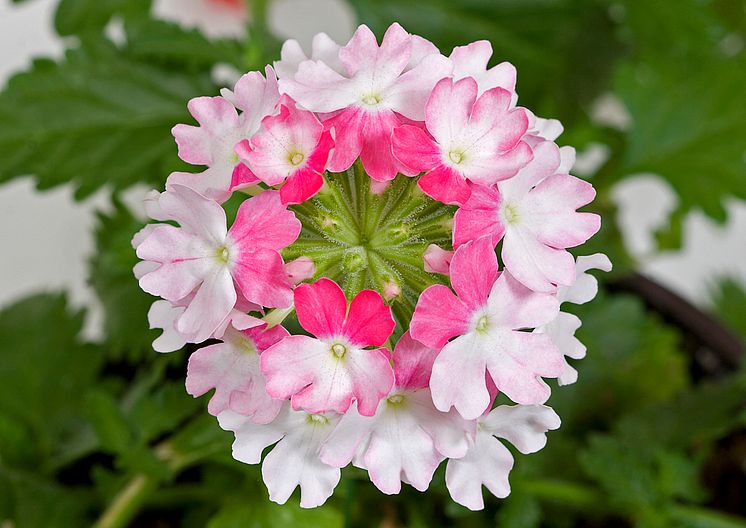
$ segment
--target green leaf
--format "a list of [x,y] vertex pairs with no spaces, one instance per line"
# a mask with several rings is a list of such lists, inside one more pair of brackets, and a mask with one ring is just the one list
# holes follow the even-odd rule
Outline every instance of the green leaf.
[[85,412],[86,416],[94,428],[103,450],[110,453],[124,453],[133,448],[134,436],[130,427],[116,400],[108,393],[101,390],[94,390],[87,395],[85,403]]
[[628,149],[618,176],[650,171],[666,179],[678,193],[680,214],[697,208],[719,222],[727,219],[723,200],[728,197],[746,198],[746,159],[743,152],[746,139],[746,98],[738,96],[746,82],[746,62],[740,55],[732,58],[721,56],[698,61],[696,65],[668,58],[629,62],[617,72],[616,90],[632,117],[632,124],[627,133]]
[[[24,445],[17,449],[31,458],[12,462],[40,469],[72,438],[76,438],[80,431],[86,424],[79,412],[87,390],[92,387],[103,357],[99,348],[81,343],[78,337],[83,324],[83,313],[70,311],[65,296],[48,294],[34,296],[7,307],[0,312],[0,343],[4,343],[0,367],[0,426],[3,431],[0,435],[18,435],[22,429],[26,431]],[[6,421],[15,421],[14,431],[1,424]]]
[[104,314],[104,332],[107,352],[115,359],[124,358],[134,362],[156,353],[152,350],[152,342],[158,335],[159,331],[148,331],[147,312],[155,299],[141,290],[133,274],[133,267],[138,261],[131,244],[132,236],[145,225],[133,216],[131,212],[116,198],[113,202],[113,211],[109,213],[98,212],[95,233],[95,250],[89,262],[89,280],[103,308]]
[[146,13],[150,8],[150,0],[61,0],[57,7],[54,20],[55,29],[60,36],[65,36],[95,31],[101,31],[115,14],[133,13]]
[[497,513],[497,526],[500,528],[536,528],[540,526],[542,517],[542,513],[540,505],[537,499],[529,494],[513,491],[509,497],[505,499]]
[[4,92],[0,94],[0,121],[14,124],[0,129],[0,156],[4,160],[0,170],[0,182],[24,175],[33,174],[40,190],[73,181],[77,198],[85,197],[103,185],[120,190],[139,181],[161,186],[170,169],[177,167],[176,148],[169,131],[173,125],[190,119],[186,111],[186,102],[194,96],[209,94],[216,91],[207,73],[189,74],[177,70],[168,71],[134,59],[104,40],[100,38],[86,41],[86,46],[67,52],[64,59],[58,63],[44,59],[36,60],[31,70],[11,78]]
[[177,24],[145,17],[133,17],[126,20],[125,26],[128,42],[128,50],[136,57],[151,63],[155,61],[167,65],[186,67],[197,70],[207,68],[219,63],[230,64],[243,70],[245,49],[239,41],[227,39],[208,39],[196,29],[183,29]]

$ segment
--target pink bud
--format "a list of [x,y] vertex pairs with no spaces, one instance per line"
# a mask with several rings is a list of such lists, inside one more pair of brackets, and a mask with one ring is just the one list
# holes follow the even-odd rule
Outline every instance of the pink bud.
[[285,264],[285,271],[291,281],[295,284],[297,284],[305,280],[312,278],[316,270],[314,262],[309,257],[302,256]]
[[391,300],[397,297],[401,294],[401,289],[398,283],[390,279],[383,287],[384,298],[387,300]]
[[453,257],[454,252],[445,250],[434,244],[429,245],[424,254],[424,270],[431,273],[438,273],[446,275],[449,275],[449,271],[451,260]]

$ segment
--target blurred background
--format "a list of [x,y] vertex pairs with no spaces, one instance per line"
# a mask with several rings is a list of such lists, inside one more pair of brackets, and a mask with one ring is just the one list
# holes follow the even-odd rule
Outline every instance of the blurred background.
[[[0,527],[155,527],[340,526],[654,527],[746,528],[746,374],[741,366],[746,327],[746,2],[737,0],[98,0],[0,0],[0,423]],[[578,334],[589,350],[576,385],[555,389],[549,402],[564,420],[540,454],[516,457],[509,499],[489,499],[483,512],[470,512],[449,501],[441,468],[425,495],[406,487],[396,498],[382,495],[356,470],[346,470],[334,496],[322,509],[302,511],[295,496],[285,507],[269,504],[258,470],[230,459],[231,434],[220,430],[199,401],[184,394],[183,381],[188,350],[166,355],[153,353],[145,314],[153,299],[140,291],[130,271],[136,260],[128,241],[144,222],[140,199],[149,188],[162,187],[168,172],[181,168],[169,130],[174,123],[191,121],[185,109],[189,97],[216,93],[243,73],[278,58],[281,40],[293,37],[308,49],[312,36],[322,30],[343,43],[362,22],[380,35],[393,20],[436,43],[444,53],[473,40],[490,39],[498,62],[506,59],[517,65],[520,102],[541,116],[561,119],[566,129],[558,143],[579,149],[575,174],[592,182],[599,194],[591,209],[603,214],[604,228],[582,251],[607,253],[615,264],[594,304],[574,307],[584,323]]]

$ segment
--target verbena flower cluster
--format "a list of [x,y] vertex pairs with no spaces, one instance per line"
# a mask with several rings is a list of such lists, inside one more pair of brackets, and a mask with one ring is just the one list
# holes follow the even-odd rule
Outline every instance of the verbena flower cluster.
[[[582,244],[601,227],[598,215],[577,211],[595,198],[592,185],[569,174],[575,150],[554,143],[562,129],[558,121],[539,118],[517,104],[516,71],[507,61],[488,69],[492,48],[485,40],[456,48],[446,58],[432,43],[393,24],[379,44],[370,29],[362,25],[344,47],[322,34],[315,36],[310,59],[294,40],[284,43],[281,60],[261,72],[249,72],[219,97],[197,97],[187,105],[199,126],[179,124],[173,130],[182,161],[207,168],[200,173],[171,173],[163,193],[153,191],[146,203],[149,216],[160,222],[146,226],[132,241],[140,260],[134,271],[143,290],[158,297],[149,314],[151,327],[164,329],[153,348],[163,353],[212,339],[189,357],[186,388],[195,397],[214,390],[207,409],[225,430],[234,431],[233,457],[248,464],[260,464],[270,499],[283,504],[299,486],[303,508],[323,505],[340,480],[340,469],[350,464],[366,470],[373,484],[386,494],[399,493],[402,482],[426,491],[439,464],[447,459],[445,480],[453,500],[471,509],[483,508],[482,485],[498,497],[507,497],[513,458],[504,441],[526,454],[543,448],[547,431],[559,428],[560,418],[545,404],[551,392],[543,378],[558,378],[560,385],[573,383],[578,375],[566,358],[582,359],[586,349],[574,336],[581,320],[560,310],[563,303],[586,303],[597,294],[597,282],[586,270],[612,268],[604,254],[575,258],[566,249]],[[498,392],[516,404],[493,407]]]

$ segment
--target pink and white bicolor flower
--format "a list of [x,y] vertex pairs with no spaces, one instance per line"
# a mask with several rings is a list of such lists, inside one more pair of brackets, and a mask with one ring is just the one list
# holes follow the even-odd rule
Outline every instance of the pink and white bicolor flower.
[[[266,69],[266,78],[259,72],[249,72],[239,79],[233,91],[225,90],[222,96],[193,98],[188,104],[189,110],[200,126],[180,124],[171,129],[179,149],[179,158],[193,165],[206,165],[208,169],[198,174],[175,172],[170,175],[167,181],[167,189],[174,185],[184,185],[211,199],[222,202],[229,198],[233,189],[257,183],[258,181],[240,160],[234,149],[239,142],[252,136],[258,129],[263,118],[274,113],[279,96],[274,70],[269,65]],[[236,106],[243,111],[239,116]]]
[[514,177],[498,183],[496,187],[474,187],[470,198],[454,215],[453,241],[455,247],[483,236],[491,238],[494,247],[502,238],[502,258],[506,268],[516,279],[534,291],[549,292],[555,291],[557,286],[569,286],[575,282],[575,261],[566,249],[584,243],[600,229],[600,216],[575,210],[593,201],[596,193],[591,184],[566,173],[558,172],[562,159],[560,151],[556,144],[546,141],[535,146],[533,160]]
[[247,417],[227,409],[217,416],[221,428],[234,432],[233,456],[236,460],[249,464],[257,464],[261,462],[262,451],[272,444],[276,444],[266,456],[262,464],[262,476],[271,501],[284,505],[296,487],[300,487],[301,498],[300,507],[313,508],[321,505],[329,498],[340,479],[340,469],[325,464],[319,460],[319,448],[334,428],[339,418],[333,414],[312,414],[291,409],[288,402],[283,402],[280,412],[273,421],[267,424],[256,424]]
[[140,276],[139,283],[144,291],[176,303],[193,294],[185,310],[178,318],[175,329],[199,342],[209,338],[226,320],[238,302],[237,288],[246,300],[261,306],[286,307],[292,303],[292,285],[287,277],[279,251],[294,241],[300,232],[302,224],[280,202],[279,192],[267,191],[242,203],[232,226],[227,230],[225,213],[220,205],[181,185],[173,185],[170,190],[160,195],[159,206],[163,215],[179,223],[180,227],[165,224],[149,225],[133,239],[138,257],[144,260],[149,270]]
[[331,135],[312,112],[296,108],[295,101],[284,95],[279,102],[280,113],[265,118],[259,131],[250,140],[243,140],[235,148],[242,162],[248,166],[255,177],[271,187],[283,183],[280,192],[282,204],[300,203],[314,195],[321,189],[324,181],[322,175],[326,168],[331,149],[334,145]]
[[308,60],[300,63],[294,78],[280,79],[280,88],[306,109],[328,115],[322,116],[325,125],[334,131],[335,147],[328,169],[334,172],[340,172],[348,169],[359,156],[363,166],[372,179],[382,183],[391,180],[400,172],[414,174],[393,157],[391,150],[391,133],[395,126],[409,121],[422,121],[424,117],[424,105],[436,81],[451,74],[450,61],[439,53],[433,44],[421,38],[410,35],[399,24],[392,24],[386,32],[380,46],[371,30],[365,25],[359,26],[349,43],[339,50],[338,57],[344,69],[343,74],[334,69],[338,66],[319,60]]
[[513,466],[513,456],[498,438],[511,442],[523,455],[540,451],[546,444],[546,431],[559,429],[561,419],[551,408],[539,405],[517,405],[513,406],[501,405],[478,419],[476,439],[464,458],[448,460],[446,471],[446,485],[453,500],[458,503],[472,510],[480,510],[485,507],[481,487],[485,486],[492,494],[499,498],[507,497],[510,493],[509,474]]
[[295,308],[300,325],[317,338],[300,335],[289,336],[264,352],[261,358],[261,368],[267,379],[267,391],[273,398],[284,399],[291,398],[293,408],[315,413],[334,411],[344,414],[355,399],[360,413],[367,416],[374,415],[380,400],[388,395],[394,381],[394,375],[389,360],[389,351],[384,348],[365,349],[383,345],[392,333],[395,324],[389,308],[378,293],[364,289],[351,301],[348,312],[346,299],[342,290],[334,281],[324,278],[312,284],[301,284],[295,290]]
[[401,482],[409,483],[419,491],[426,491],[438,466],[445,457],[459,458],[465,455],[476,432],[474,421],[463,420],[455,411],[439,412],[433,405],[428,385],[432,364],[438,351],[416,341],[406,332],[398,342],[393,355],[396,382],[385,402],[379,406],[375,416],[360,416],[354,403],[321,448],[321,460],[332,466],[342,468],[353,462],[356,466],[367,470],[372,482],[385,494],[395,494],[401,491]]
[[260,355],[268,348],[290,334],[281,326],[267,327],[266,322],[242,332],[230,327],[223,335],[222,342],[202,348],[191,354],[188,363],[186,382],[186,392],[195,397],[201,396],[212,389],[216,389],[208,404],[208,412],[215,416],[227,409],[248,417],[255,423],[269,423],[276,417],[284,401],[271,398],[266,391],[264,377],[260,369]]
[[519,404],[540,404],[548,399],[550,390],[541,377],[557,377],[563,371],[563,356],[547,336],[520,330],[536,328],[554,319],[559,311],[558,302],[553,295],[530,291],[506,272],[499,274],[496,255],[490,238],[482,238],[457,248],[450,266],[450,279],[457,296],[445,285],[432,285],[423,292],[416,306],[410,327],[412,337],[426,345],[441,350],[434,363],[430,384],[434,404],[440,411],[448,411],[453,405],[465,419],[474,419],[481,415],[491,401],[485,374],[489,374],[498,390]]
[[471,193],[469,182],[486,186],[513,176],[532,159],[531,148],[521,140],[528,127],[527,115],[523,108],[511,108],[511,93],[501,88],[492,88],[477,98],[478,91],[477,82],[470,76],[455,82],[448,78],[440,80],[432,91],[425,108],[425,123],[427,131],[413,125],[403,125],[394,129],[392,140],[393,155],[402,163],[416,172],[425,172],[418,182],[421,189],[432,198],[448,204],[462,204],[467,201]]
[[[608,272],[612,270],[612,264],[606,255],[598,253],[590,256],[579,256],[576,261],[576,282],[571,286],[567,287],[563,286],[558,288],[556,297],[560,303],[569,302],[575,304],[583,304],[592,300],[598,294],[598,280],[587,271],[591,269],[596,269]],[[536,329],[535,332],[548,335],[563,354],[572,359],[581,359],[585,357],[586,347],[575,337],[575,333],[581,326],[581,321],[576,315],[560,311],[556,319]],[[577,382],[578,372],[565,360],[564,370],[558,378],[559,385],[567,385]]]

